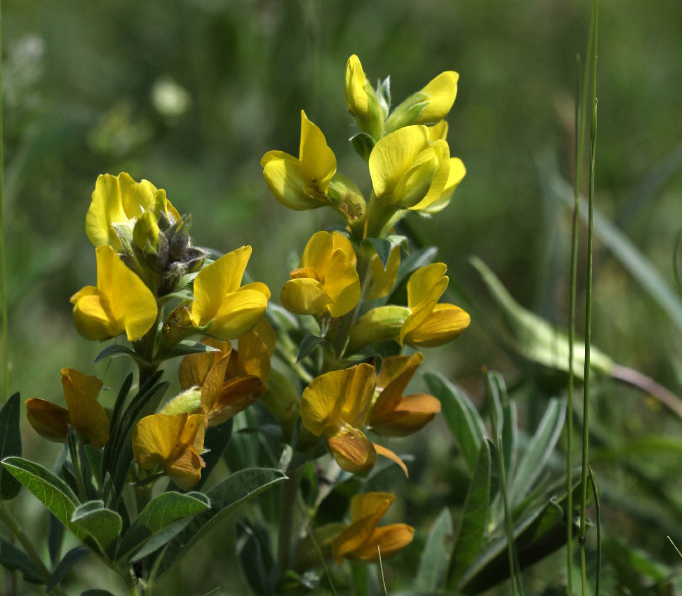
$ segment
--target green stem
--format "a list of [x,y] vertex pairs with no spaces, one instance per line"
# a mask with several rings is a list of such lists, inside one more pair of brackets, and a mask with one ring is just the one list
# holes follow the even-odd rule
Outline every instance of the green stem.
[[293,535],[294,531],[294,520],[300,483],[303,469],[301,467],[288,473],[290,478],[284,482],[279,523],[278,546],[278,565],[280,576],[286,572],[291,567]]
[[[15,520],[15,517],[10,514],[1,503],[0,506],[0,519],[14,536],[16,537],[35,566],[38,572],[46,583],[50,580],[51,574],[43,562],[32,543]],[[66,596],[60,586],[55,586],[51,592],[59,596]]]
[[592,45],[591,66],[592,77],[591,86],[591,133],[588,202],[589,200],[587,264],[585,331],[584,391],[583,416],[581,508],[580,515],[580,540],[582,576],[582,590],[583,596],[587,594],[586,577],[586,547],[585,543],[586,523],[588,465],[589,441],[590,373],[591,322],[592,306],[593,248],[594,181],[595,175],[596,151],[597,116],[596,82],[597,57],[596,52],[597,44],[598,0],[594,0],[592,19],[592,34],[591,41]]
[[67,440],[75,477],[77,485],[80,501],[84,502],[88,500],[86,488],[82,471],[82,465],[77,443],[76,432],[70,427]]
[[[0,72],[0,277],[0,281],[2,296],[2,302],[0,308],[2,312],[2,349],[3,391],[4,399],[8,399],[10,394],[9,390],[8,319],[7,282],[5,234],[6,227],[5,222],[4,197],[4,149],[3,120],[2,100],[3,96],[2,89],[2,78]],[[2,50],[2,4],[0,0],[0,50]]]

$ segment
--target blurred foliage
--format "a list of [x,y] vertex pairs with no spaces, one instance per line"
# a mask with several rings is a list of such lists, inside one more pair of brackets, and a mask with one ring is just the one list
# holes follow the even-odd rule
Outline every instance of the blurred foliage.
[[[363,164],[344,143],[351,132],[350,117],[343,118],[343,69],[348,55],[357,53],[371,81],[391,74],[395,102],[448,68],[460,72],[459,96],[450,115],[450,147],[465,163],[468,174],[447,211],[432,219],[412,219],[413,231],[439,247],[453,279],[475,308],[473,327],[454,346],[437,349],[430,368],[459,379],[475,397],[482,396],[481,364],[503,371],[522,419],[532,431],[558,383],[546,371],[510,358],[480,324],[494,309],[467,257],[477,255],[490,266],[521,305],[563,328],[567,323],[569,212],[544,182],[548,160],[570,181],[573,175],[573,103],[577,76],[576,55],[584,51],[589,7],[585,3],[536,0],[521,3],[387,0],[330,2],[319,0],[194,0],[91,2],[83,0],[7,0],[4,4],[3,64],[10,325],[11,387],[26,396],[56,397],[59,368],[91,361],[99,347],[81,341],[73,329],[68,296],[94,279],[95,263],[82,227],[97,174],[124,170],[164,188],[180,212],[192,211],[195,242],[227,251],[246,243],[255,247],[249,273],[278,290],[286,279],[291,255],[278,247],[302,247],[311,231],[337,222],[318,212],[292,213],[272,199],[262,179],[259,158],[270,148],[296,153],[301,108],[323,129],[343,171],[354,177]],[[672,286],[672,255],[682,216],[680,161],[682,86],[682,4],[675,0],[605,2],[600,6],[597,204]],[[665,535],[682,544],[679,422],[636,390],[596,379],[593,466],[602,480],[604,529],[609,538],[605,576],[609,586],[629,585],[634,593],[653,593],[679,562]],[[682,393],[682,340],[671,320],[604,245],[597,243],[593,343],[617,362],[642,371],[676,393]],[[462,506],[467,490],[464,463],[455,457],[444,429],[420,435],[412,450],[428,462],[407,487],[405,509],[417,527],[428,529],[444,505]],[[215,534],[174,577],[175,594],[201,594],[224,581],[223,572],[234,568],[234,538]],[[556,586],[557,559],[531,576],[528,591],[541,593],[547,578]],[[417,546],[400,556],[408,571],[416,567]],[[625,578],[616,562],[640,561]],[[106,367],[91,367],[107,382]],[[647,551],[647,556],[625,548],[626,543]],[[37,450],[26,432],[27,451]]]

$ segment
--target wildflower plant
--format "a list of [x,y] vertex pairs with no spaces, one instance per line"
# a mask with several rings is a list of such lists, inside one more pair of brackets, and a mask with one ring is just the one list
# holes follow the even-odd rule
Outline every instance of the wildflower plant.
[[[72,295],[74,326],[87,341],[110,341],[95,358],[129,357],[138,369],[113,387],[117,397],[108,409],[101,379],[66,367],[61,373],[66,408],[35,397],[26,402],[28,421],[41,437],[66,444],[54,472],[21,457],[11,440],[3,444],[2,498],[14,498],[20,483],[35,495],[80,544],[47,565],[18,529],[23,548],[13,568],[4,557],[0,562],[61,595],[67,571],[89,552],[119,574],[131,594],[163,593],[155,587],[200,537],[222,516],[251,501],[237,530],[243,572],[255,594],[322,594],[366,577],[367,565],[400,553],[416,536],[409,519],[379,525],[400,492],[372,489],[379,460],[398,467],[404,484],[420,462],[400,456],[383,444],[388,436],[399,440],[427,426],[442,410],[472,476],[459,538],[445,556],[431,557],[454,531],[448,508],[435,522],[422,556],[421,587],[474,593],[507,576],[496,571],[507,547],[532,550],[541,542],[552,539],[571,514],[554,501],[530,507],[543,492],[538,479],[565,419],[558,400],[548,406],[542,429],[517,463],[515,412],[499,375],[486,375],[494,436],[488,440],[483,420],[466,395],[438,373],[426,375],[430,393],[408,389],[433,348],[451,342],[467,329],[471,319],[464,309],[447,301],[447,266],[399,233],[402,218],[437,214],[447,207],[466,170],[447,142],[447,117],[457,95],[458,74],[447,70],[393,108],[388,78],[373,89],[357,56],[350,56],[345,71],[345,104],[358,129],[350,143],[366,164],[371,185],[366,189],[338,171],[336,157],[320,127],[302,111],[299,157],[274,149],[261,158],[265,182],[277,201],[295,211],[327,207],[338,215],[337,227],[313,232],[288,280],[279,291],[259,281],[245,280],[251,246],[231,247],[224,256],[193,244],[189,215],[172,204],[164,190],[123,173],[98,177],[85,219],[86,234],[96,249],[97,281]],[[18,399],[16,394],[1,411],[2,422],[18,433]],[[179,358],[179,391],[171,396],[163,368]],[[53,524],[50,552],[59,553],[65,533]],[[275,519],[261,503],[259,494],[274,501]],[[521,528],[505,533],[505,523]],[[336,502],[334,515],[322,514]]]

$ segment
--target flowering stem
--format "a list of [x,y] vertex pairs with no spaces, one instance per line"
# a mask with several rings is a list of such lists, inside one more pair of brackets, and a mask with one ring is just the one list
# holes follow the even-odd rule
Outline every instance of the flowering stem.
[[289,472],[289,478],[283,484],[283,491],[281,505],[281,512],[279,522],[278,547],[278,565],[280,577],[291,567],[291,555],[295,512],[299,489],[303,468],[300,467]]

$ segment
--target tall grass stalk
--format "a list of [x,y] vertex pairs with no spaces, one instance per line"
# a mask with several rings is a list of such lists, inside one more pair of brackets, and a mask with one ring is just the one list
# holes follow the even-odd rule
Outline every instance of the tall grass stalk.
[[594,0],[593,4],[591,46],[592,51],[588,55],[591,59],[591,68],[586,68],[586,72],[591,71],[591,89],[590,100],[591,108],[589,182],[588,202],[589,206],[588,222],[587,253],[586,305],[585,314],[585,348],[583,417],[582,450],[582,470],[580,524],[580,538],[582,590],[583,596],[587,595],[586,548],[585,540],[586,526],[587,490],[588,472],[589,436],[590,380],[591,315],[592,314],[593,238],[594,185],[596,156],[597,116],[596,74],[597,66],[598,0]]
[[[8,351],[9,347],[8,336],[8,312],[7,289],[6,254],[5,238],[6,228],[5,221],[4,188],[4,144],[3,121],[3,107],[2,69],[0,64],[0,277],[1,291],[2,295],[0,309],[2,312],[2,324],[2,347],[3,395],[5,400],[9,398],[9,362]],[[2,1],[0,0],[0,56],[2,48]]]

